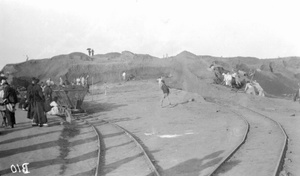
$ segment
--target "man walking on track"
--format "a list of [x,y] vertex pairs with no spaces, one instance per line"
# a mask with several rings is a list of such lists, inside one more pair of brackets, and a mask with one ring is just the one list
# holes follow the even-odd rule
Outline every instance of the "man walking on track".
[[164,79],[163,81],[163,77],[159,77],[161,78],[157,79],[159,84],[159,86],[162,90],[163,92],[163,96],[161,100],[161,107],[163,107],[163,102],[165,98],[167,98],[169,102],[169,105],[171,105],[171,103],[168,96],[169,96],[170,92],[169,87],[166,85]]

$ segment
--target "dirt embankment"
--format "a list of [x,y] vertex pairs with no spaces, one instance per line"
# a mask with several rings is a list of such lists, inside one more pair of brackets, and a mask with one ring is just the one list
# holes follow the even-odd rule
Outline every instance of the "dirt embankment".
[[178,55],[163,59],[154,57],[146,54],[137,54],[127,51],[120,53],[115,53],[99,54],[92,57],[82,53],[73,53],[66,55],[61,55],[53,57],[49,59],[33,60],[17,64],[11,64],[4,67],[3,71],[10,74],[10,77],[24,77],[21,79],[27,79],[30,77],[38,77],[42,82],[49,78],[58,84],[60,76],[72,82],[76,77],[90,75],[89,84],[95,83],[114,82],[118,82],[122,80],[121,74],[125,71],[127,76],[137,80],[158,78],[160,76],[165,76],[168,84],[176,88],[202,94],[206,94],[210,88],[214,75],[208,68],[212,62],[217,62],[228,70],[232,70],[255,71],[254,79],[261,84],[266,93],[274,96],[291,97],[298,87],[297,84],[300,80],[300,76],[298,76],[300,72],[300,61],[298,57],[283,58],[263,60],[249,57],[237,57],[229,58],[206,56],[198,56],[187,51],[182,52]]

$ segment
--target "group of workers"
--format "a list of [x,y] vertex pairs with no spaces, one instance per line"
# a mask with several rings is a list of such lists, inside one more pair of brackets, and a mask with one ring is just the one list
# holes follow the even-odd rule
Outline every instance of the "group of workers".
[[[232,70],[232,73],[226,70],[221,66],[219,66],[214,63],[209,67],[214,71],[216,78],[214,79],[215,83],[225,85],[231,87],[231,88],[240,89],[244,88],[244,91],[249,94],[261,96],[265,96],[264,90],[256,80],[252,81],[252,80],[254,76],[255,72],[253,72],[247,73],[241,70],[236,71]],[[248,77],[252,77],[249,81]]]

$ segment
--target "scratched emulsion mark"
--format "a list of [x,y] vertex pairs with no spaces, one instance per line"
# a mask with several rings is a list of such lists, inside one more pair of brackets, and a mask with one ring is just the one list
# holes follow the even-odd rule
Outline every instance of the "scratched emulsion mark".
[[62,164],[60,168],[60,175],[63,175],[66,170],[67,166],[67,162],[66,158],[68,155],[70,151],[70,144],[69,139],[74,137],[80,133],[80,131],[76,126],[76,124],[72,123],[70,124],[65,124],[61,134],[58,141],[59,148],[60,152],[60,156],[58,157],[61,161]]

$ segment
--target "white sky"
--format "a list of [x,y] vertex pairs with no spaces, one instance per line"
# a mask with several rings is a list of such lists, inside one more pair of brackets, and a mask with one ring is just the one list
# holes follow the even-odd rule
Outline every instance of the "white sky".
[[49,58],[56,55],[74,52],[87,52],[86,48],[90,47],[94,49],[96,53],[120,52],[127,50],[135,53],[148,54],[159,57],[166,53],[170,56],[175,55],[184,50],[189,51],[197,55],[230,56],[251,56],[261,58],[265,58],[289,56],[300,56],[300,24],[299,20],[300,14],[298,1],[251,0],[132,0],[23,0],[0,0],[0,70],[6,63],[14,63],[26,61],[26,54],[31,59]]

